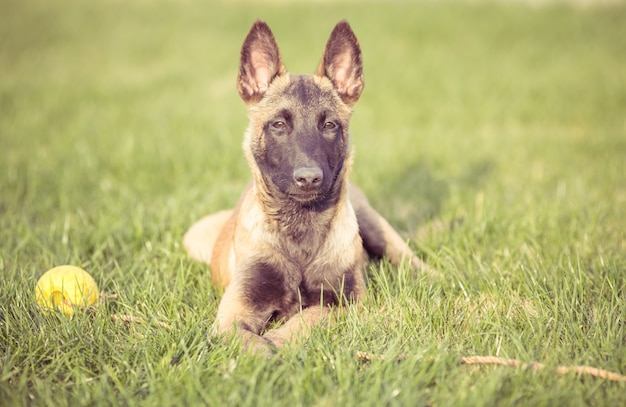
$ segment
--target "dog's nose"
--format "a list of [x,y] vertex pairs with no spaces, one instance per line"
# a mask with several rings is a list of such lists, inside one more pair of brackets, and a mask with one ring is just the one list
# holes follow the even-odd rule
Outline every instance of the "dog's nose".
[[302,167],[294,170],[293,174],[293,178],[296,184],[300,189],[305,190],[310,190],[318,188],[321,184],[323,179],[323,172],[320,168],[316,167]]

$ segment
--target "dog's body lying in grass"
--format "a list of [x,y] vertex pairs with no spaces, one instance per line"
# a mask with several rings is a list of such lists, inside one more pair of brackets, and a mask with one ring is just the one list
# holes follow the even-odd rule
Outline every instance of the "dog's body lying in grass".
[[[400,236],[369,204],[363,193],[348,182],[352,159],[348,128],[353,106],[363,91],[362,59],[359,44],[348,23],[343,21],[336,25],[327,43],[319,68],[314,75],[289,75],[284,67],[273,34],[264,22],[256,21],[242,46],[238,85],[239,95],[248,106],[250,123],[245,135],[244,152],[254,178],[235,209],[220,212],[200,220],[186,233],[184,243],[192,258],[211,264],[213,282],[225,289],[214,326],[216,333],[237,332],[246,345],[262,352],[282,344],[322,320],[333,307],[360,300],[365,294],[364,266],[368,256],[386,256],[396,265],[405,261],[418,268],[421,264]],[[284,325],[265,331],[271,320],[285,320]]]

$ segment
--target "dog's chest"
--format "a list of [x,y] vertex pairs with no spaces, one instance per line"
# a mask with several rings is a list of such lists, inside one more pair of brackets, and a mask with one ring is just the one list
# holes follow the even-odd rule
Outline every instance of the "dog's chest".
[[362,247],[352,242],[358,239],[358,235],[339,241],[331,230],[330,232],[326,233],[320,247],[313,249],[302,247],[293,250],[299,251],[299,257],[289,259],[285,258],[283,264],[285,275],[285,295],[286,303],[292,302],[304,308],[315,305],[339,305],[354,297],[356,288],[363,272],[363,254],[357,250]]
[[338,305],[358,296],[363,286],[363,250],[355,214],[349,202],[343,199],[329,210],[312,212],[302,211],[281,211],[279,217],[271,216],[259,206],[255,222],[244,225],[259,233],[249,233],[249,237],[255,237],[254,244],[247,245],[251,250],[239,254],[243,263],[240,269],[243,275],[245,296],[249,302],[257,311],[270,314],[278,319],[291,316],[301,308],[316,305]]
[[352,268],[346,269],[337,268],[338,265],[310,265],[304,269],[292,264],[282,264],[282,271],[286,273],[280,277],[275,276],[275,281],[280,282],[280,286],[274,286],[275,290],[264,299],[257,298],[259,307],[269,306],[273,317],[278,320],[288,318],[300,309],[318,305],[327,306],[335,306],[344,305],[349,301],[356,299],[357,278],[360,278],[361,271],[356,264]]
[[[276,319],[286,318],[296,313],[298,309],[316,305],[339,305],[357,297],[362,282],[363,262],[363,255],[356,250],[362,247],[358,239],[358,229],[354,230],[355,235],[338,231],[333,229],[309,241],[309,245],[302,245],[290,240],[276,241],[273,247],[266,247],[265,255],[259,256],[247,269],[245,280],[246,296],[251,305],[258,311],[271,313]],[[316,245],[311,244],[314,239]]]

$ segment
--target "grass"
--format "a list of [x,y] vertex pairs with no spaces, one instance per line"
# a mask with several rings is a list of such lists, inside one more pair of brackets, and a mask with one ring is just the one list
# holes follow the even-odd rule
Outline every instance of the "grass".
[[[625,405],[626,384],[553,371],[559,365],[590,365],[626,375],[626,32],[624,3],[587,8],[560,3],[531,8],[522,2],[482,4],[462,2],[270,3],[63,1],[3,1],[0,19],[0,374],[0,405],[521,405]],[[219,300],[205,267],[190,262],[180,244],[185,229],[200,216],[233,205],[250,176],[240,150],[247,115],[234,87],[240,45],[254,17],[266,18],[273,29],[291,72],[313,72],[333,23],[345,17],[352,23],[364,51],[366,90],[356,107],[351,129],[357,154],[353,177],[383,214],[410,239],[416,250],[442,273],[433,280],[381,263],[369,267],[369,298],[331,327],[317,329],[311,337],[280,352],[280,358],[263,361],[207,334]],[[75,264],[88,270],[110,297],[98,308],[72,319],[41,314],[34,301],[34,285],[44,271],[58,264]],[[547,364],[543,370],[461,365],[461,356],[492,355]],[[459,220],[453,229],[425,235],[423,227]],[[111,314],[141,317],[145,323],[114,322]],[[387,358],[364,362],[354,355],[359,350]]]

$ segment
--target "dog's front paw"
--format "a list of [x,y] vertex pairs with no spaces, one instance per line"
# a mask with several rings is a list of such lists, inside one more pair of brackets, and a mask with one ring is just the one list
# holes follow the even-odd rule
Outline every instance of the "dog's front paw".
[[279,329],[272,329],[268,331],[262,336],[262,338],[270,343],[277,348],[281,348],[287,342],[289,338],[285,337],[281,332]]
[[271,340],[267,338],[259,336],[256,336],[251,338],[244,342],[244,348],[248,350],[257,355],[269,358],[275,355],[279,347]]

